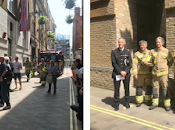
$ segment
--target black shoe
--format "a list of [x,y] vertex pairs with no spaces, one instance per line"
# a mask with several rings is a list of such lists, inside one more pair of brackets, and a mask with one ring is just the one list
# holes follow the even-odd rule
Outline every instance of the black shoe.
[[79,107],[76,105],[71,105],[70,107],[73,111],[78,112]]
[[54,89],[54,94],[56,94],[56,91]]
[[115,111],[118,111],[119,109],[119,104],[115,104]]
[[125,103],[125,106],[128,110],[130,107],[129,103]]
[[50,90],[49,90],[45,93],[50,93]]
[[4,110],[11,109],[11,106],[7,106],[2,109]]
[[156,108],[158,106],[153,105],[149,107],[149,110],[152,110]]
[[147,107],[148,106],[151,106],[152,104],[151,100],[150,102],[146,102]]
[[140,107],[142,104],[143,103],[138,103],[137,102],[136,107]]
[[166,112],[167,111],[170,111],[171,109],[171,108],[167,106],[168,107],[165,107]]
[[13,92],[13,90],[9,89],[9,92]]

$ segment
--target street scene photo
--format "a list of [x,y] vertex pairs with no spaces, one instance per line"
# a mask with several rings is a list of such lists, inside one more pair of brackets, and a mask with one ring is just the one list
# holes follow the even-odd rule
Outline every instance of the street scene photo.
[[83,49],[83,0],[28,0],[0,0],[0,17],[1,15],[0,24],[0,130],[83,130]]

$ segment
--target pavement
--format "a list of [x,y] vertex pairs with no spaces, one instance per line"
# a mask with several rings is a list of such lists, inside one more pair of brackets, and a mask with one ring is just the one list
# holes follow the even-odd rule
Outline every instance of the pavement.
[[135,94],[135,87],[134,87],[131,82],[130,91],[130,104],[131,108],[127,110],[124,106],[124,89],[123,85],[121,86],[120,91],[120,102],[119,111],[114,111],[114,99],[113,101],[114,92],[111,90],[109,90],[93,87],[90,88],[90,129],[93,130],[156,130],[154,129],[161,130],[175,130],[175,125],[174,123],[175,115],[172,110],[168,112],[166,112],[163,106],[163,101],[164,100],[160,99],[160,105],[159,107],[154,109],[155,110],[148,110],[148,106],[144,104],[142,104],[140,108],[136,107]]
[[26,82],[26,76],[22,76],[22,90],[19,90],[19,82],[18,85],[18,89],[14,89],[15,87],[14,81],[12,81],[11,87],[14,91],[15,92],[10,92],[10,97],[11,109],[7,110],[1,110],[4,108],[0,108],[0,130],[80,130],[82,129],[82,125],[80,121],[76,119],[76,113],[74,112],[70,109],[70,105],[75,104],[76,104],[76,88],[73,84],[71,79],[72,73],[71,75],[71,71],[68,67],[64,69],[64,74],[58,78],[57,79],[57,88],[56,92],[57,92],[54,96],[53,91],[53,87],[52,85],[51,93],[47,95],[46,91],[48,90],[48,84],[44,87],[43,88],[39,82],[39,77],[31,78],[29,82]]

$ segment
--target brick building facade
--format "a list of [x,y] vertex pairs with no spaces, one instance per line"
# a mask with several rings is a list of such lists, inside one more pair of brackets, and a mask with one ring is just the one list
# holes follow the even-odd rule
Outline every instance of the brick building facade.
[[72,49],[74,56],[75,59],[79,57],[77,57],[77,53],[76,51],[82,48],[82,16],[80,14],[80,9],[81,8],[77,7],[76,6],[74,15],[73,30],[73,42]]
[[[17,56],[18,56],[20,61],[24,62],[24,61],[26,57],[30,57],[31,60],[38,57],[38,52],[41,51],[45,51],[47,48],[47,44],[48,40],[47,35],[47,31],[51,31],[55,32],[56,27],[53,19],[49,9],[48,2],[47,0],[28,0],[28,16],[27,27],[27,31],[20,31],[21,19],[21,0],[0,0],[0,17],[1,15],[0,24],[0,56],[9,55],[7,56],[12,56],[12,60],[14,60],[16,55]],[[38,21],[39,17],[36,17],[36,14],[47,16],[48,16],[49,20],[49,22],[45,25],[41,26],[41,24],[39,27]],[[4,33],[6,33],[6,37],[4,39],[3,36]],[[39,12],[41,13],[36,13]]]
[[[138,42],[143,39],[148,40],[148,48],[151,49],[156,47],[155,39],[159,36],[165,37],[166,41],[165,47],[169,49],[173,53],[173,49],[175,49],[174,29],[175,25],[173,24],[175,13],[175,2],[172,0],[155,0],[151,1],[139,0],[140,1],[134,0],[105,0],[107,1],[99,0],[91,0],[90,2],[91,6],[90,15],[91,20],[90,25],[90,43],[91,41],[90,48],[90,77],[91,75],[90,82],[91,86],[109,89],[113,89],[112,69],[111,58],[111,52],[114,48],[118,47],[118,38],[123,37],[125,38],[127,43],[126,48],[130,50],[132,56],[139,48]],[[174,74],[173,69],[175,68],[171,66],[170,74]]]

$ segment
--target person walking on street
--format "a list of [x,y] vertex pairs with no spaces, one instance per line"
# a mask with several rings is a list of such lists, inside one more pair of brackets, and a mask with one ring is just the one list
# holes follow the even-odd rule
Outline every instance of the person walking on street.
[[136,90],[136,103],[137,101],[136,107],[140,107],[144,100],[143,92],[143,88],[145,85],[145,101],[148,106],[151,106],[151,101],[152,89],[151,82],[152,84],[152,79],[151,68],[152,64],[145,65],[144,62],[150,62],[151,57],[151,53],[150,50],[147,49],[147,41],[143,40],[142,39],[139,43],[140,47],[140,51],[138,51],[134,54],[133,63],[133,75],[135,80]]
[[[158,106],[159,102],[159,90],[161,84],[163,90],[164,103],[165,109],[166,111],[170,111],[170,100],[167,88],[168,88],[168,79],[169,69],[173,63],[173,58],[169,50],[163,47],[164,43],[165,43],[164,38],[160,37],[159,36],[156,40],[156,42],[157,48],[152,50],[151,51],[152,54],[154,58],[154,65],[152,69],[153,81],[152,79],[153,93],[152,106],[149,107],[149,110],[153,110],[154,109]],[[147,63],[148,62],[144,63],[147,64]]]
[[9,89],[7,83],[7,79],[8,77],[6,75],[8,71],[8,69],[4,62],[4,57],[0,57],[0,64],[1,62],[0,69],[0,77],[1,91],[1,96],[0,107],[3,107],[5,102],[6,104],[6,106],[2,109],[4,110],[12,108],[11,107],[11,105],[9,101]]
[[31,77],[35,77],[36,65],[36,61],[37,60],[33,59],[32,66]]
[[32,66],[31,61],[30,63],[28,56],[26,59],[26,62],[24,63],[26,76],[27,76],[27,83],[29,81],[30,77],[30,72],[32,68]]
[[126,42],[127,41],[123,38],[119,38],[118,42],[119,46],[119,47],[113,50],[112,49],[111,55],[111,59],[113,68],[112,77],[114,81],[114,95],[115,109],[116,111],[119,110],[119,98],[120,94],[119,90],[120,88],[120,84],[121,80],[123,80],[125,91],[125,104],[124,104],[127,109],[131,108],[130,107],[129,103],[130,101],[130,94],[129,89],[130,79],[131,73],[130,75],[130,70],[132,66],[132,62],[131,55],[130,51],[125,48]]
[[13,63],[14,71],[13,70],[14,74],[15,85],[16,85],[15,89],[17,89],[17,78],[18,78],[20,85],[19,91],[20,90],[22,90],[21,75],[21,74],[20,70],[22,69],[22,63],[18,61],[18,57],[15,57],[15,62]]
[[[58,66],[57,66],[53,60],[50,61],[50,66],[48,68],[48,74],[52,74],[52,78],[53,80],[52,79],[54,86],[54,94],[56,94],[56,86],[57,78],[57,74],[59,70]],[[49,88],[47,92],[48,93],[52,92],[51,91],[51,85],[53,84],[49,84]]]
[[48,66],[47,65],[44,61],[44,57],[43,59],[42,57],[41,62],[38,67],[39,69],[40,75],[40,79],[42,86],[45,86],[46,82],[47,70]]

